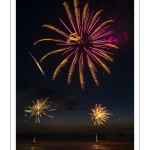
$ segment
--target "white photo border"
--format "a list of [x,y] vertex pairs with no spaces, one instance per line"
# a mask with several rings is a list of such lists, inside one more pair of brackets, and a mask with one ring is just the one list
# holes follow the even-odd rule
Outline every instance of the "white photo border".
[[11,37],[11,134],[10,132],[11,140],[11,150],[16,150],[16,2],[15,0],[11,0],[11,20],[10,18],[11,22],[11,35],[10,33]]
[[[9,96],[8,91],[3,92],[1,88],[2,93],[2,97],[4,100],[6,106],[10,106],[10,110],[11,111],[6,112],[5,108],[0,109],[2,115],[5,112],[7,113],[5,117],[4,123],[2,120],[1,127],[1,132],[4,136],[6,131],[6,135],[10,135],[10,146],[8,143],[8,138],[6,139],[3,135],[0,140],[2,145],[1,147],[7,149],[11,148],[11,150],[15,150],[16,148],[16,1],[14,0],[10,0],[10,5],[8,5],[8,1],[1,1],[1,10],[0,8],[1,12],[0,14],[2,15],[6,14],[5,18],[11,18],[6,20],[8,21],[6,23],[5,19],[2,24],[1,22],[2,27],[0,28],[1,30],[2,35],[1,39],[5,39],[5,42],[1,41],[2,52],[0,61],[3,69],[4,65],[4,61],[7,65],[7,67],[11,69],[7,73],[4,69],[5,74],[2,73],[4,76],[1,77],[2,88],[6,86],[10,89],[10,94]],[[134,49],[134,63],[135,61],[134,68],[134,99],[134,113],[135,111],[134,118],[134,132],[135,130],[134,137],[134,150],[138,150],[140,146],[140,125],[139,123],[141,119],[140,116],[140,98],[139,100],[140,94],[139,86],[140,84],[140,76],[139,72],[141,68],[139,68],[140,60],[140,51],[139,47],[141,47],[139,43],[140,43],[139,39],[141,39],[139,33],[139,25],[140,17],[139,19],[140,7],[141,3],[139,0],[135,0],[134,3],[134,32],[135,30],[134,37],[134,42],[135,40]],[[150,6],[145,4],[141,11],[145,10],[144,9],[148,11]],[[8,56],[7,63],[6,63],[5,56]],[[10,46],[9,44],[9,40],[8,35],[10,35]],[[6,120],[9,120],[6,118],[10,118],[10,120],[11,121],[6,122]],[[7,75],[7,74],[11,76],[11,80]],[[7,76],[7,84],[5,80],[4,80]],[[6,127],[10,125],[10,129]],[[150,14],[150,13],[147,12],[147,14]],[[10,56],[9,53],[9,49],[10,51]],[[2,18],[5,16],[1,17]],[[10,47],[11,44],[11,49]],[[6,64],[5,66],[6,69]],[[11,100],[9,101],[10,98]],[[10,97],[11,94],[11,98]]]

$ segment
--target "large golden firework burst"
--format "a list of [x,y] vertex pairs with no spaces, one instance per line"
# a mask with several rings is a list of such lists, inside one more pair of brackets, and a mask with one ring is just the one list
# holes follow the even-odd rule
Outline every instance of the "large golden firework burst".
[[114,61],[111,55],[113,55],[112,48],[118,49],[118,46],[114,45],[115,44],[110,43],[108,39],[110,35],[114,33],[114,31],[110,30],[110,23],[114,22],[114,20],[108,20],[102,23],[100,23],[100,16],[99,16],[103,10],[99,10],[98,12],[90,11],[89,4],[87,3],[84,7],[82,11],[81,10],[78,6],[78,0],[73,0],[74,6],[74,16],[67,2],[64,2],[63,4],[70,22],[71,28],[61,19],[59,17],[59,19],[62,24],[66,29],[66,31],[63,31],[56,27],[55,26],[46,24],[42,26],[55,31],[56,32],[62,35],[65,38],[61,39],[47,38],[41,39],[35,42],[34,45],[35,45],[40,42],[45,41],[53,41],[57,43],[57,45],[62,46],[62,47],[48,53],[43,56],[40,61],[41,62],[48,56],[52,54],[61,53],[65,57],[54,71],[52,79],[55,80],[62,67],[64,67],[69,60],[71,60],[71,63],[68,75],[68,84],[70,84],[71,80],[76,64],[78,64],[79,75],[79,79],[80,83],[82,89],[84,89],[85,84],[84,73],[84,68],[85,64],[84,63],[86,62],[88,66],[94,81],[97,86],[99,86],[99,82],[96,75],[97,71],[96,64],[100,66],[102,66],[107,73],[111,73],[110,69],[108,67],[105,63],[105,60],[112,62]]

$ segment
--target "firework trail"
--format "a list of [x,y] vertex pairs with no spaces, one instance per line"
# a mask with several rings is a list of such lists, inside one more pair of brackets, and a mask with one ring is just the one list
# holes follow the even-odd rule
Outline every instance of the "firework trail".
[[118,46],[111,44],[110,43],[108,39],[109,36],[115,32],[111,30],[109,30],[110,24],[111,23],[115,21],[111,20],[108,20],[100,24],[99,21],[100,21],[100,17],[99,16],[103,10],[100,10],[94,14],[94,11],[90,12],[89,6],[88,2],[87,5],[86,3],[82,11],[81,10],[78,6],[78,0],[73,0],[74,6],[75,16],[72,14],[69,6],[67,2],[64,2],[63,4],[65,8],[68,18],[72,27],[73,28],[69,28],[69,27],[63,20],[59,18],[60,21],[66,29],[66,32],[63,31],[51,25],[46,24],[42,26],[55,31],[65,37],[65,39],[59,39],[47,38],[41,39],[35,42],[33,45],[35,45],[40,42],[45,41],[52,41],[57,42],[57,45],[62,46],[62,48],[50,52],[43,56],[40,61],[41,62],[48,56],[52,54],[61,53],[66,56],[65,57],[60,63],[56,69],[53,74],[53,80],[55,80],[62,67],[64,67],[69,60],[71,60],[71,64],[68,75],[68,81],[69,85],[71,83],[71,79],[76,65],[78,64],[79,72],[79,78],[80,84],[82,89],[84,89],[85,80],[84,79],[84,64],[86,61],[94,81],[97,86],[99,86],[99,83],[96,75],[97,71],[95,64],[102,66],[102,67],[106,72],[111,73],[110,70],[104,62],[105,62],[105,60],[112,62],[113,62],[113,58],[110,56],[114,54],[111,52],[112,48],[118,49]]
[[[45,76],[44,72],[41,67],[37,60],[36,60],[32,54],[28,51],[29,54],[33,59],[41,72],[44,76]],[[24,49],[26,49],[25,46]]]
[[103,125],[105,121],[106,122],[108,119],[110,114],[111,115],[106,109],[106,107],[102,107],[101,104],[95,104],[95,106],[96,107],[92,108],[91,107],[92,113],[88,113],[91,115],[92,121],[94,121],[94,126],[96,126],[96,142],[98,142],[97,130],[97,126]]
[[53,102],[49,102],[47,101],[49,97],[44,100],[42,99],[38,100],[37,98],[37,102],[32,101],[34,105],[32,106],[26,107],[25,111],[24,109],[25,113],[25,116],[29,115],[29,119],[34,116],[36,117],[36,119],[35,123],[39,122],[40,124],[40,117],[42,117],[42,115],[47,116],[53,118],[54,118],[54,117],[47,114],[46,111],[52,111],[57,109],[50,109],[50,107],[51,105],[49,104]]
[[104,122],[106,122],[111,114],[107,112],[109,111],[106,110],[106,107],[102,107],[101,104],[95,104],[95,107],[91,109],[92,111],[93,112],[88,114],[90,114],[92,119],[94,122],[94,126],[98,125],[99,126],[104,124]]

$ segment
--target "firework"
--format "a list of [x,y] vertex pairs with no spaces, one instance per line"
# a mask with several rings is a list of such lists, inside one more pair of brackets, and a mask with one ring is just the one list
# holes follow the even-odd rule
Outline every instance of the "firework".
[[[42,68],[39,63],[29,51],[28,52],[29,54],[35,62],[42,74],[45,76],[44,71],[43,72]],[[24,46],[23,47],[26,51],[26,48]]]
[[37,60],[36,60],[32,54],[28,51],[28,52],[35,62],[43,75],[45,76],[44,72],[41,67]]
[[94,126],[98,125],[99,126],[104,124],[104,122],[106,122],[108,120],[110,113],[108,113],[108,110],[107,112],[106,107],[102,107],[101,104],[95,104],[95,107],[91,109],[92,111],[92,113],[88,113],[91,115],[92,121],[94,121]]
[[42,26],[51,29],[65,37],[63,38],[65,39],[59,39],[47,38],[41,39],[35,42],[34,45],[42,41],[53,41],[58,43],[56,44],[62,46],[62,48],[52,51],[43,56],[40,61],[41,62],[48,56],[52,54],[61,53],[65,58],[60,63],[56,69],[53,74],[53,79],[54,81],[63,66],[64,67],[69,60],[71,60],[71,64],[68,75],[68,83],[70,84],[73,73],[76,65],[78,64],[79,72],[79,78],[80,84],[82,89],[84,89],[84,85],[85,81],[84,76],[84,69],[85,63],[86,61],[94,81],[97,86],[99,86],[99,82],[96,75],[97,71],[96,65],[95,64],[102,66],[102,67],[106,72],[111,73],[110,70],[105,63],[105,60],[112,62],[113,62],[113,58],[110,56],[114,54],[112,53],[111,48],[119,49],[117,48],[119,47],[109,42],[108,38],[109,40],[110,35],[114,33],[114,31],[110,30],[109,31],[110,23],[115,22],[112,20],[108,20],[100,24],[100,18],[99,16],[103,10],[99,10],[98,12],[90,11],[88,2],[87,5],[86,3],[82,11],[81,10],[78,6],[78,0],[73,0],[74,4],[75,17],[72,13],[69,6],[67,2],[62,3],[64,6],[71,25],[73,27],[69,28],[69,27],[63,20],[59,18],[59,19],[62,24],[66,29],[66,32],[63,31],[59,29],[54,26],[46,24]]
[[29,119],[34,116],[36,117],[36,122],[35,120],[36,124],[38,121],[40,124],[40,117],[42,117],[42,115],[47,116],[53,118],[54,118],[54,117],[47,114],[46,111],[52,111],[56,109],[50,109],[50,105],[51,107],[50,103],[53,103],[51,102],[46,101],[49,99],[47,98],[44,100],[42,99],[38,100],[37,98],[37,102],[32,101],[34,105],[32,106],[26,107],[25,111],[24,109],[25,113],[25,116],[29,115]]

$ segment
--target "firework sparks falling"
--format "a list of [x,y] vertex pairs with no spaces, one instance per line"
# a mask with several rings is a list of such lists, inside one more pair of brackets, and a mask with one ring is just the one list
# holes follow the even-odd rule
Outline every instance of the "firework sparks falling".
[[68,75],[68,81],[69,85],[71,83],[71,79],[75,68],[75,66],[78,62],[79,72],[79,78],[80,84],[82,89],[84,89],[85,80],[84,77],[84,64],[86,61],[94,81],[97,86],[99,86],[99,83],[96,75],[97,71],[95,64],[102,66],[102,67],[106,72],[111,73],[110,70],[105,63],[105,60],[112,62],[113,62],[113,58],[109,55],[113,55],[111,47],[112,48],[118,49],[118,46],[115,45],[109,42],[109,36],[115,32],[111,30],[109,30],[110,25],[108,25],[114,21],[112,20],[108,20],[100,24],[100,22],[99,24],[100,19],[99,15],[101,14],[102,10],[100,10],[94,14],[94,11],[90,12],[89,5],[88,3],[84,5],[83,11],[79,11],[81,10],[78,6],[78,0],[73,0],[74,5],[75,17],[73,15],[67,2],[64,2],[63,4],[65,8],[68,18],[72,27],[73,28],[69,28],[67,24],[61,19],[59,18],[60,21],[66,29],[66,32],[63,31],[51,25],[46,24],[42,26],[51,29],[65,37],[65,39],[59,39],[47,38],[41,39],[35,42],[34,45],[42,41],[52,41],[57,42],[57,45],[62,46],[63,46],[63,48],[52,51],[43,56],[40,61],[41,62],[48,56],[52,54],[59,53],[63,53],[61,54],[65,57],[55,70],[53,75],[53,79],[54,81],[63,66],[64,67],[69,60],[72,60]]
[[[35,62],[42,74],[45,76],[44,71],[43,72],[42,68],[39,63],[32,54],[28,51],[29,54]],[[23,46],[23,47],[25,50],[27,49]]]
[[92,111],[92,113],[88,113],[91,115],[92,121],[94,121],[94,126],[98,125],[99,126],[104,124],[104,122],[106,122],[111,114],[107,112],[109,111],[106,110],[106,107],[102,107],[101,104],[95,104],[95,107],[91,109]]
[[25,116],[29,115],[29,119],[34,116],[36,117],[36,122],[35,120],[36,124],[38,121],[40,124],[40,117],[42,117],[42,115],[47,116],[53,118],[54,118],[54,117],[47,114],[46,111],[52,111],[57,109],[50,109],[50,107],[51,105],[49,104],[53,102],[49,102],[47,101],[49,97],[47,98],[44,100],[42,99],[38,100],[37,98],[37,102],[32,101],[34,105],[32,106],[26,107],[25,111],[24,109],[25,113]]
[[44,72],[41,67],[37,60],[36,60],[32,54],[28,51],[28,52],[35,62],[43,75],[45,76]]

